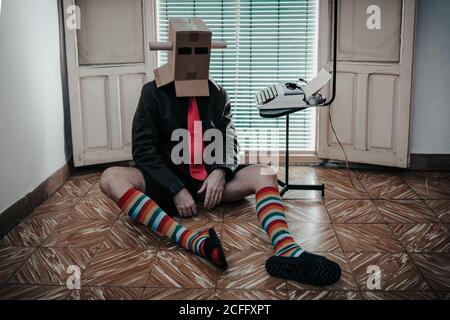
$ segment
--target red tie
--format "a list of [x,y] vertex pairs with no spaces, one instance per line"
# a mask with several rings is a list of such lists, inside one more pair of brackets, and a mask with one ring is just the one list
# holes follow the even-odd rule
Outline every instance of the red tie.
[[190,149],[189,147],[190,155],[190,173],[191,177],[197,180],[204,181],[207,176],[207,172],[203,163],[203,155],[204,147],[203,142],[202,123],[200,119],[197,103],[195,97],[189,97],[188,116],[188,129],[190,136]]

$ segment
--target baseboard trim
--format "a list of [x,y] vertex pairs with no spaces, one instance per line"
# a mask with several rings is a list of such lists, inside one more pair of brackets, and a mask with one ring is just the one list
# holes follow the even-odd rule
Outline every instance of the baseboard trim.
[[442,170],[447,171],[445,170],[450,170],[450,154],[410,154],[410,169],[415,170]]
[[12,205],[0,214],[0,239],[16,226],[19,222],[29,214],[37,207],[49,198],[68,178],[70,174],[68,165],[67,163],[55,172],[37,187]]

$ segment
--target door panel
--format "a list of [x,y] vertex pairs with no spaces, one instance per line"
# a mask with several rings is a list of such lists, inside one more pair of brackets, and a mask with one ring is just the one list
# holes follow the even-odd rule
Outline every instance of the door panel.
[[144,63],[144,48],[143,27],[142,0],[76,0],[75,3],[80,7],[81,17],[81,29],[77,31],[79,63],[81,65],[123,63]]
[[[353,145],[354,143],[355,134],[354,121],[348,121],[347,115],[355,115],[356,105],[356,91],[357,89],[356,84],[357,76],[353,73],[341,73],[337,75],[338,80],[337,85],[336,103],[343,107],[337,111],[340,112],[333,112],[336,110],[331,109],[331,115],[334,127],[341,143],[348,145]],[[333,145],[338,143],[330,129],[329,139]]]
[[[340,18],[339,32],[338,61],[362,61],[385,62],[398,62],[400,57],[401,28],[402,12],[402,0],[386,0],[382,1],[364,0],[340,0],[339,14]],[[372,5],[376,5],[380,8],[381,18],[380,20],[382,28],[379,30],[372,30],[367,27],[367,22],[369,15],[366,10]]]
[[69,81],[69,89],[74,159],[75,166],[80,166],[128,160],[132,159],[131,152],[131,131],[133,115],[137,106],[143,84],[153,79],[154,55],[145,49],[150,41],[155,41],[154,0],[64,0],[66,22],[72,13],[68,8],[72,5],[79,5],[81,19],[80,30],[66,28],[66,47]]
[[[398,91],[397,81],[398,77],[389,75],[371,75],[369,79],[368,106],[368,150],[377,149],[393,150],[393,144],[395,128],[395,117],[398,104],[397,89]],[[381,92],[384,94],[379,94]]]
[[83,129],[84,145],[86,151],[93,150],[100,148],[108,148],[110,144],[109,142],[108,117],[109,113],[107,99],[108,94],[107,87],[107,77],[91,77],[89,78],[80,78],[81,100],[81,108],[83,119]]
[[[362,163],[401,167],[408,167],[409,153],[408,155],[413,47],[414,39],[416,2],[412,0],[340,0],[338,27],[338,49],[337,82],[337,97],[332,106],[320,109],[318,131],[318,156],[325,159],[346,160],[344,155],[332,132],[328,114],[330,109],[334,126],[347,154],[349,161]],[[319,23],[319,70],[323,67],[331,71],[331,42],[332,1],[320,0]],[[366,12],[369,5],[377,5],[381,10],[381,30],[367,28],[366,22],[370,15]],[[330,87],[324,89],[326,95],[330,97]]]

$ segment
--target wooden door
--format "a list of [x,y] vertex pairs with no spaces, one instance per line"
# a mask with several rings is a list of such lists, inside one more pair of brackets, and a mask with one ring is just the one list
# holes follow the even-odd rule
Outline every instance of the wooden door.
[[[320,158],[344,160],[344,155],[331,130],[328,112],[331,112],[331,118],[338,136],[346,151],[349,161],[354,162],[399,167],[407,167],[409,163],[409,136],[412,71],[415,25],[416,0],[339,0],[337,90],[336,100],[331,107],[319,110],[318,141],[318,154]],[[320,0],[319,21],[319,69],[324,67],[331,71],[332,19],[332,1]]]
[[[148,49],[148,43],[155,40],[154,1],[148,0],[64,0],[66,26],[65,30],[72,132],[74,162],[75,166],[81,166],[127,160],[131,160],[131,124],[143,84],[153,79],[154,57]],[[72,24],[76,20],[76,27]]]

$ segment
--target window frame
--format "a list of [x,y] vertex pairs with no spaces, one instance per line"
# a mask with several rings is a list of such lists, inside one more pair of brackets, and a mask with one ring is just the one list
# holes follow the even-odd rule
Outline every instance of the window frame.
[[[290,156],[289,165],[302,164],[321,164],[323,160],[318,157],[318,145],[319,123],[319,115],[318,111],[315,107],[312,111],[313,113],[314,125],[314,129],[312,133],[314,141],[312,143],[314,149],[308,150],[293,150],[291,148],[289,152]],[[314,53],[315,63],[314,69],[317,73],[319,61],[319,47],[320,45],[318,37],[319,33],[319,19],[320,17],[319,12],[320,8],[319,6],[320,0],[317,0],[317,9],[315,25],[316,34],[315,49]],[[160,40],[160,0],[155,0],[153,4],[154,4],[153,12],[154,20],[155,39]],[[245,149],[241,154],[241,160],[244,164],[248,158],[249,153],[254,152],[256,149]],[[279,153],[280,161],[280,165],[284,165],[285,153],[284,149],[280,149]],[[158,52],[154,52],[154,59],[155,67],[160,65]],[[285,118],[281,118],[282,122]],[[281,137],[285,137],[282,133]],[[265,149],[257,149],[260,151]],[[283,143],[279,144],[283,146]]]

